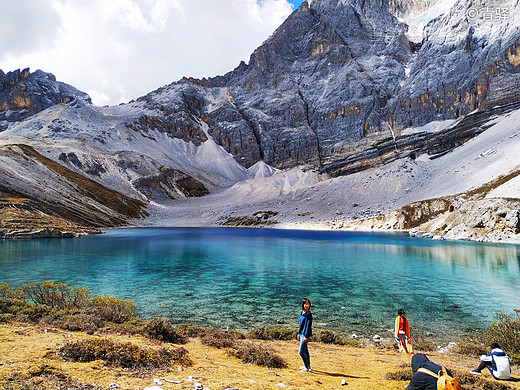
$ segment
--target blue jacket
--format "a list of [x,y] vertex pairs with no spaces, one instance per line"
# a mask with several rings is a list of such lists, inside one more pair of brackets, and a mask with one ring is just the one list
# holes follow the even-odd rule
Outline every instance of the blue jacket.
[[310,338],[312,335],[312,314],[310,311],[306,312],[302,311],[300,315],[299,322],[299,327],[298,334],[302,335],[307,338]]

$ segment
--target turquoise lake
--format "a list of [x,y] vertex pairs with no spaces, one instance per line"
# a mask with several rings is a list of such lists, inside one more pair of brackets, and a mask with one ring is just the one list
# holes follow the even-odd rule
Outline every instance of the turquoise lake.
[[424,335],[430,333],[437,338],[467,334],[488,327],[497,311],[513,314],[513,310],[520,307],[520,246],[431,240],[412,238],[405,234],[299,231],[264,229],[190,228],[133,228],[108,230],[104,234],[71,239],[10,240],[0,241],[0,281],[13,287],[50,280],[76,286],[88,286],[94,295],[108,294],[117,298],[134,300],[140,317],[162,316],[176,323],[189,322],[208,327],[243,329],[264,326],[297,327],[301,297],[312,299],[315,330],[324,328],[370,336],[376,333],[389,337],[397,310],[404,307],[411,326]]

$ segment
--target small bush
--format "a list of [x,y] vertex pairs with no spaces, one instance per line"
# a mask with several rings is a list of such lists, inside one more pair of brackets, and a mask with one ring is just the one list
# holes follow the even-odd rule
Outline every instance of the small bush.
[[391,380],[404,381],[408,381],[412,379],[413,373],[412,369],[409,366],[408,368],[402,369],[398,371],[392,372],[390,372],[384,375],[384,379]]
[[0,283],[0,299],[13,299],[25,301],[25,297],[21,289],[19,288],[18,288],[14,290],[6,283],[2,283],[1,285]]
[[315,333],[313,337],[314,341],[320,342],[328,344],[332,344],[343,345],[347,344],[347,340],[339,334],[337,332],[330,330],[320,330],[316,332]]
[[207,331],[206,335],[202,337],[201,342],[205,345],[220,349],[223,348],[231,348],[235,346],[237,341],[237,334],[236,332],[217,329],[213,329]]
[[453,352],[469,356],[478,356],[482,354],[488,353],[489,346],[486,346],[482,340],[474,339],[465,339],[457,343],[453,350]]
[[58,368],[44,364],[35,367],[23,374],[18,372],[13,373],[1,379],[0,380],[0,389],[5,390],[67,390],[71,389],[78,390],[101,390],[102,388],[89,384],[82,383],[70,378]]
[[411,342],[414,350],[417,351],[429,352],[430,351],[436,351],[437,347],[437,346],[434,342],[429,340],[418,332],[416,329],[412,329],[410,334],[411,338]]
[[208,331],[208,330],[202,327],[189,323],[184,323],[179,325],[178,324],[178,328],[182,330],[188,337],[202,337],[206,335]]
[[[30,309],[33,305],[28,303],[23,300],[7,298],[0,298],[0,313],[2,313],[2,317],[7,321],[7,319],[12,319],[10,320],[19,319],[20,321],[19,315],[22,311]],[[29,314],[22,316],[29,321]],[[39,317],[36,315],[31,315],[30,317]],[[39,318],[36,319],[39,320]]]
[[24,285],[21,290],[27,299],[37,305],[42,305],[58,309],[79,308],[83,308],[87,306],[89,300],[90,290],[86,286],[81,288],[75,287],[70,287],[63,283],[57,283],[49,281],[45,281],[38,285],[30,283]]
[[92,314],[89,314],[82,312],[76,313],[63,314],[59,316],[54,320],[44,321],[50,324],[66,330],[71,331],[80,331],[85,332],[88,334],[93,334],[100,328],[104,325],[104,321],[100,318]]
[[185,366],[191,365],[192,363],[188,356],[187,350],[182,347],[174,350],[163,348],[159,350],[151,350],[142,348],[137,345],[130,343],[117,343],[105,338],[101,339],[86,340],[68,343],[61,347],[59,351],[62,357],[68,361],[79,362],[88,362],[96,360],[104,360],[107,365],[116,366],[132,370],[151,369],[157,369],[166,368],[173,364],[179,364]]
[[287,366],[287,364],[283,358],[278,355],[273,351],[267,348],[250,343],[242,343],[233,354],[236,357],[240,359],[244,363],[249,363],[270,368],[283,368]]
[[42,318],[48,316],[52,310],[48,307],[43,305],[27,305],[20,309],[16,314],[17,319],[24,322],[28,322],[35,323],[39,322]]
[[272,328],[260,327],[262,328],[257,328],[250,331],[248,337],[253,339],[266,340],[295,340],[297,333],[294,329],[282,328]]
[[520,309],[514,309],[516,316],[511,316],[504,313],[496,313],[497,321],[492,324],[486,334],[487,340],[489,345],[494,342],[498,343],[501,347],[511,358],[511,362],[514,364],[520,364]]
[[0,323],[7,323],[15,321],[16,319],[15,315],[10,313],[0,313]]
[[115,323],[111,323],[102,328],[98,329],[98,333],[101,332],[115,332],[121,334],[133,335],[138,334],[143,334],[143,330],[147,323],[145,321],[138,318],[132,318],[127,321],[120,324]]
[[180,344],[186,344],[189,340],[186,334],[181,330],[173,327],[169,321],[163,318],[157,317],[148,322],[148,323],[143,330],[143,334],[149,338],[159,340],[164,342]]
[[89,305],[90,306],[90,310],[102,319],[109,322],[122,323],[136,316],[136,309],[133,301],[123,300],[118,299],[105,294],[103,297],[97,296],[92,299]]

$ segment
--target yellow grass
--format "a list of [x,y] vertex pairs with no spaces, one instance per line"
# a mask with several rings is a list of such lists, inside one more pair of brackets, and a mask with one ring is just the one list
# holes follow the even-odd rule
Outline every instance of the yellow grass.
[[[0,383],[15,373],[27,376],[43,367],[62,373],[75,380],[107,389],[111,383],[117,383],[120,389],[140,389],[153,385],[153,378],[164,378],[183,382],[179,384],[163,381],[161,389],[194,389],[194,382],[184,382],[190,375],[209,389],[218,390],[227,388],[248,389],[371,389],[404,389],[408,382],[383,379],[387,373],[400,371],[409,366],[411,356],[388,349],[359,348],[313,343],[309,344],[312,367],[312,373],[301,373],[298,368],[302,365],[298,352],[298,341],[252,341],[272,348],[289,363],[286,369],[271,369],[242,363],[226,351],[205,346],[196,338],[184,346],[195,364],[180,371],[178,367],[154,373],[136,374],[117,368],[104,366],[103,361],[84,363],[73,363],[65,361],[55,353],[60,346],[68,342],[95,337],[107,337],[122,342],[132,342],[148,348],[159,348],[159,343],[142,337],[89,335],[82,333],[48,329],[39,326],[20,324],[1,324],[0,329],[0,364],[12,363],[0,366]],[[446,365],[460,372],[466,372],[476,365],[475,359],[453,354],[427,353],[431,360],[437,363]],[[513,389],[520,389],[520,382],[506,382]],[[487,371],[482,377],[494,381]],[[342,379],[346,380],[348,386],[341,386]]]

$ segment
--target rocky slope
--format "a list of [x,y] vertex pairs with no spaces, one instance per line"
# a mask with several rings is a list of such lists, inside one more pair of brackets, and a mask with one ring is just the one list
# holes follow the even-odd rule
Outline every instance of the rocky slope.
[[[520,104],[520,6],[517,1],[503,0],[478,4],[465,0],[455,2],[400,0],[317,0],[303,3],[251,56],[248,64],[243,63],[225,75],[201,80],[186,78],[163,87],[129,103],[113,107],[94,107],[87,95],[41,71],[0,72],[0,174],[3,191],[31,199],[57,214],[59,209],[76,222],[92,226],[114,226],[143,215],[144,204],[152,214],[147,222],[164,220],[194,224],[220,224],[238,217],[255,218],[257,211],[283,222],[310,220],[306,204],[314,202],[314,209],[323,212],[319,220],[351,219],[382,214],[417,201],[462,193],[518,169],[511,161],[501,160],[494,171],[470,181],[439,183],[420,179],[444,156],[448,156],[470,140],[487,133],[503,119],[512,138],[516,128],[506,118],[517,115]],[[502,197],[514,197],[518,185],[513,179]],[[420,41],[410,31],[425,24]],[[370,200],[374,190],[391,198]],[[479,153],[485,153],[489,146],[482,142]],[[330,193],[331,187],[341,191],[341,197]]]
[[54,105],[61,103],[73,103],[77,99],[81,99],[91,103],[90,99],[87,94],[78,90],[73,87],[62,82],[58,82],[55,77],[51,74],[38,70],[32,74],[28,68],[21,71],[17,70],[6,74],[0,69],[0,131],[6,130],[10,123],[15,123]]
[[44,209],[41,205],[39,201],[35,201],[25,198],[0,192],[0,238],[7,239],[34,238],[75,237],[88,234],[97,234],[101,231],[91,227],[87,227],[70,221],[53,213],[49,210]]
[[122,195],[76,173],[36,152],[32,147],[20,144],[0,147],[0,171],[2,178],[0,185],[0,193],[4,198],[1,209],[0,237],[48,237],[95,231],[91,227],[101,227],[126,225],[132,219],[146,216],[145,204],[141,201]]
[[374,230],[378,231],[393,230],[408,230],[412,236],[433,238],[442,240],[449,239],[457,239],[492,242],[520,243],[520,199],[486,197],[490,192],[502,184],[519,176],[520,171],[513,171],[506,177],[502,176],[495,180],[482,186],[460,194],[425,200],[412,203],[400,208],[378,216],[350,222],[344,227],[353,230]]

